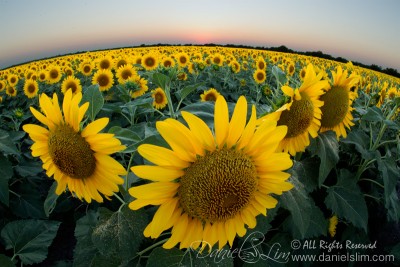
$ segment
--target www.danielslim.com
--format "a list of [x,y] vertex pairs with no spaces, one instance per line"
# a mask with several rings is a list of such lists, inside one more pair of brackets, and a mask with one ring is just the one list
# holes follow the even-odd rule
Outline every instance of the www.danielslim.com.
[[291,260],[294,262],[382,262],[389,263],[395,261],[394,255],[372,255],[362,254],[357,252],[353,254],[349,253],[343,254],[329,254],[323,253],[319,255],[291,255]]

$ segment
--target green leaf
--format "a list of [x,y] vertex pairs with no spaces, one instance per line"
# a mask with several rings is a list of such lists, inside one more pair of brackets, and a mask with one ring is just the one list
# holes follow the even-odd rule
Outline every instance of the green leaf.
[[44,201],[41,197],[41,192],[40,194],[39,188],[28,183],[24,183],[17,186],[15,191],[18,192],[19,196],[11,195],[10,198],[10,210],[15,214],[22,218],[32,218],[37,219],[46,218],[44,210]]
[[292,223],[292,227],[296,228],[301,237],[305,237],[308,228],[311,220],[310,207],[311,209],[310,201],[306,191],[303,184],[300,183],[296,178],[292,176],[289,181],[294,185],[294,188],[289,191],[282,194],[281,199],[281,203],[284,208],[290,211]]
[[13,221],[7,224],[1,231],[1,235],[5,242],[6,249],[14,248],[14,255],[18,256],[24,264],[29,264],[40,263],[47,257],[48,249],[57,233],[60,223],[55,221],[29,220],[20,220],[18,221]]
[[321,134],[317,137],[314,145],[310,147],[311,151],[319,157],[321,161],[319,168],[319,185],[321,186],[332,169],[337,163],[339,159],[339,154],[338,156],[339,149],[339,145],[337,140],[336,135],[333,131],[329,131]]
[[384,120],[384,123],[387,125],[389,129],[398,130],[400,129],[400,125],[394,121],[390,120]]
[[8,160],[4,155],[0,153],[0,201],[7,206],[9,205],[9,187],[8,182],[9,180],[12,176],[13,172],[11,163]]
[[102,108],[104,104],[104,98],[102,94],[99,89],[99,87],[96,83],[96,85],[92,85],[86,88],[81,101],[82,105],[84,103],[89,102],[89,107],[86,113],[91,121],[94,121],[96,116],[100,111]]
[[92,241],[101,253],[106,256],[118,255],[122,259],[128,261],[133,258],[136,254],[143,239],[144,239],[143,232],[149,221],[147,214],[142,210],[134,211],[125,206],[119,211],[112,213],[105,209],[101,209],[100,220],[92,234]]
[[56,206],[57,200],[59,196],[55,192],[57,187],[57,183],[58,182],[54,181],[48,192],[47,196],[44,202],[44,211],[47,217],[50,215]]
[[90,267],[101,267],[120,266],[127,266],[119,264],[121,263],[120,260],[113,256],[106,256],[99,253],[97,253],[92,260],[89,266]]
[[134,132],[126,128],[122,128],[119,126],[112,126],[114,127],[110,128],[108,132],[116,135],[115,136],[115,137],[122,141],[132,142],[136,143],[140,141],[142,139]]
[[98,213],[91,210],[89,210],[88,213],[77,221],[75,229],[75,237],[77,241],[74,251],[74,260],[73,267],[84,267],[93,266],[92,263],[94,260],[98,251],[92,242],[91,236],[94,229],[98,221]]
[[202,119],[210,128],[212,128],[214,124],[214,103],[208,102],[196,102],[198,103],[191,104],[179,110],[184,111],[186,111],[191,113]]
[[379,151],[376,151],[377,156],[376,157],[378,165],[378,168],[383,179],[384,184],[385,198],[388,198],[392,193],[392,192],[396,190],[396,186],[399,176],[399,170],[394,159],[386,157],[387,158],[382,159],[380,154]]
[[182,101],[190,94],[198,88],[198,87],[203,85],[205,83],[203,82],[199,82],[201,83],[192,84],[194,85],[189,85],[183,88],[180,92],[180,101]]
[[318,186],[318,171],[319,170],[314,167],[319,163],[317,158],[313,157],[315,158],[307,158],[301,161],[294,161],[294,164],[292,168],[288,171],[292,176],[297,178],[298,179],[300,183],[304,185],[304,189],[309,193],[315,190]]
[[152,77],[153,83],[155,83],[159,88],[160,86],[163,90],[167,90],[165,89],[169,88],[171,80],[169,77],[161,73],[154,73]]
[[123,87],[119,85],[117,85],[116,88],[118,95],[117,93],[118,98],[122,100],[124,103],[125,101],[125,103],[130,101],[131,100],[131,96],[128,91],[128,90]]
[[0,254],[0,266],[5,267],[15,267],[14,263],[10,260],[12,259],[8,257],[3,254]]
[[0,129],[0,152],[2,152],[6,154],[19,154],[19,152],[14,142],[10,136],[8,132]]
[[281,85],[285,84],[287,79],[286,75],[279,67],[275,66],[273,66],[272,69],[272,73],[277,81],[277,83]]
[[39,174],[43,172],[42,162],[38,160],[31,160],[29,161],[25,160],[21,160],[17,166],[15,166],[15,170],[20,176],[25,177],[35,177]]
[[360,153],[363,159],[369,160],[373,158],[374,157],[373,153],[370,152],[368,148],[369,146],[369,136],[363,131],[359,129],[355,129],[357,130],[352,130],[345,139],[341,140],[342,143],[349,144],[353,144],[355,145],[355,149]]
[[377,108],[379,107],[373,106],[374,107],[370,107],[367,109],[367,113],[362,117],[363,120],[375,122],[383,121],[385,119],[383,114],[381,110],[381,109]]
[[[188,266],[199,267],[204,266],[217,267],[229,267],[234,266],[232,257],[214,257],[211,251],[209,255],[206,251],[202,254],[197,251],[193,251],[192,249],[188,249],[185,251],[180,250],[175,248],[166,250],[160,247],[156,247],[151,253],[148,259],[146,267],[173,267]],[[227,250],[227,247],[222,249]],[[214,255],[216,252],[214,250]]]
[[345,169],[342,169],[339,173],[338,181],[336,185],[331,187],[326,190],[328,194],[325,200],[326,206],[334,212],[339,217],[347,220],[351,222],[355,226],[363,229],[367,231],[368,216],[368,212],[365,200],[361,192],[354,179],[354,175]]

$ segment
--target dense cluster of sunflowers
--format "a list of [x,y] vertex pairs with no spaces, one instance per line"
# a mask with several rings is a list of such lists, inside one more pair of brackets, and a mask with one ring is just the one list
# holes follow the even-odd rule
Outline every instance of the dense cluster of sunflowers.
[[[12,106],[20,113],[31,112],[35,118],[21,126],[33,141],[31,148],[33,156],[41,159],[46,174],[57,182],[56,195],[68,191],[74,196],[89,203],[93,200],[100,203],[106,198],[118,197],[123,184],[127,184],[131,197],[128,208],[137,210],[149,205],[159,206],[151,221],[144,230],[145,237],[158,238],[165,231],[170,229],[172,235],[162,246],[167,249],[175,247],[196,249],[217,244],[220,249],[227,244],[232,246],[236,236],[245,236],[247,229],[256,227],[256,217],[277,206],[276,196],[293,188],[288,170],[293,164],[293,159],[306,150],[311,140],[324,132],[333,131],[338,139],[345,138],[353,125],[353,103],[361,91],[372,96],[368,105],[382,107],[399,96],[400,80],[389,76],[347,64],[298,55],[259,50],[215,47],[178,46],[174,47],[142,47],[82,53],[38,61],[0,71],[0,110]],[[128,165],[111,154],[123,152],[131,144],[124,144],[113,132],[101,133],[113,120],[106,117],[88,120],[88,113],[93,103],[82,101],[83,96],[93,84],[107,103],[133,103],[150,100],[149,112],[142,116],[135,114],[128,127],[140,122],[152,120],[165,145],[139,144],[137,150],[146,164],[135,164],[131,158]],[[214,111],[212,121],[184,109],[192,103],[198,103],[197,109],[211,105]],[[148,182],[140,181],[133,186],[126,180],[130,172]],[[21,111],[21,105],[29,106],[30,110]]]

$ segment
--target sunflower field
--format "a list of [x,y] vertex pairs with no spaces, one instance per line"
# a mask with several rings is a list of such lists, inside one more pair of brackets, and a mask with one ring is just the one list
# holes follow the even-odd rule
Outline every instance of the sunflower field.
[[0,266],[287,266],[319,266],[318,262],[345,256],[348,261],[378,261],[393,265],[400,264],[400,186],[399,182],[400,134],[400,79],[356,66],[300,55],[252,49],[198,46],[157,46],[97,51],[51,58],[0,70]]

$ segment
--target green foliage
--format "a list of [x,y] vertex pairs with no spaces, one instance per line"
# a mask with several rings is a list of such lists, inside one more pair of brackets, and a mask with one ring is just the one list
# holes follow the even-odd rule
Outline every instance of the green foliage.
[[338,156],[339,149],[339,145],[336,139],[336,136],[334,132],[330,131],[325,133],[319,134],[315,141],[311,144],[309,148],[313,154],[318,156],[320,158],[319,175],[319,186],[321,186],[324,182],[330,172],[336,165],[339,159],[339,154]]
[[5,249],[13,249],[14,257],[18,256],[23,263],[26,264],[41,263],[46,257],[48,252],[48,248],[56,235],[60,222],[35,220],[21,220],[8,223],[1,231],[1,236],[5,243]]
[[104,104],[104,98],[102,94],[99,89],[99,85],[92,85],[83,90],[84,92],[82,98],[81,103],[84,103],[89,102],[89,107],[86,113],[90,120],[93,121],[102,108]]
[[0,202],[4,203],[7,207],[9,204],[9,193],[8,182],[9,180],[12,176],[13,172],[11,163],[9,162],[7,158],[0,153]]
[[218,255],[214,256],[215,252],[214,250],[214,254],[209,253],[205,250],[203,253],[190,249],[183,251],[175,248],[168,250],[161,248],[155,248],[149,256],[149,258],[146,267],[154,267],[191,266],[202,267],[200,266],[221,267],[229,267],[234,266],[232,258],[219,256]]
[[134,258],[138,250],[140,245],[144,238],[142,230],[146,227],[149,221],[147,214],[143,211],[133,211],[125,206],[120,210],[114,213],[113,213],[106,209],[100,209],[100,219],[92,233],[92,242],[101,254],[107,258],[112,256],[120,259],[123,261],[128,261]]
[[341,218],[349,220],[354,226],[359,227],[367,231],[368,216],[368,212],[365,200],[361,192],[354,179],[354,175],[346,170],[342,170],[339,174],[337,184],[327,189],[328,194],[325,200],[325,205],[329,208],[336,214]]

